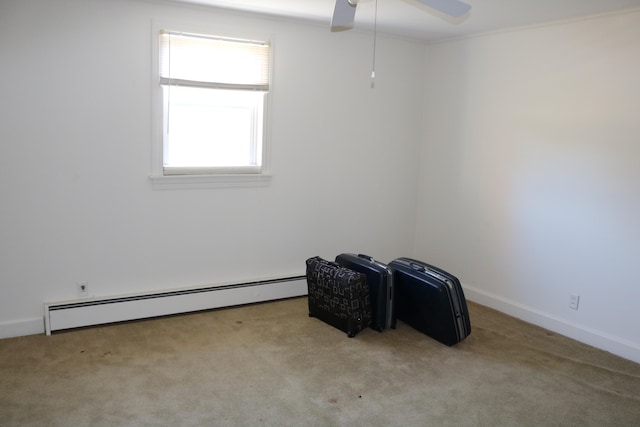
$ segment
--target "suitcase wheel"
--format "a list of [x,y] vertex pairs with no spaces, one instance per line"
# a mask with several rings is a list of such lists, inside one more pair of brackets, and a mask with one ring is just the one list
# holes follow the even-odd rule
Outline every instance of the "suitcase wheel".
[[351,338],[355,337],[356,334],[352,331],[349,331],[347,334],[349,338]]

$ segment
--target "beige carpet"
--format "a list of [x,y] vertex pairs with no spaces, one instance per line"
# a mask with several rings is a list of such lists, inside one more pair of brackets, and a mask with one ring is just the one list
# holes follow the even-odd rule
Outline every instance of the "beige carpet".
[[49,337],[43,335],[0,340],[0,426],[640,426],[640,365],[525,323],[470,302],[472,333],[464,342],[449,348],[399,322],[398,328],[381,333],[368,329],[351,340],[338,330],[307,316],[307,298],[298,299],[59,333]]

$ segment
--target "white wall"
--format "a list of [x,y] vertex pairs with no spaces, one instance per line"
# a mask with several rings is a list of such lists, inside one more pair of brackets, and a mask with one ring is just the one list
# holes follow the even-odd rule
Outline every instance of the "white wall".
[[[418,170],[417,156],[421,130],[424,45],[380,36],[378,41],[376,89],[370,89],[372,35],[354,32],[334,34],[325,26],[301,24],[160,2],[112,0],[9,0],[0,4],[0,213],[0,337],[42,332],[43,302],[76,298],[76,281],[88,281],[91,295],[100,296],[304,273],[304,260],[317,254],[329,258],[343,251],[365,252],[385,261],[412,252]],[[275,49],[270,131],[272,182],[268,187],[182,190],[152,190],[148,176],[151,172],[151,21],[167,19],[198,23],[216,28],[247,28],[272,35]]]
[[[466,288],[466,297],[640,362],[640,186],[640,83],[640,11],[630,13],[433,44],[429,49],[425,140],[422,148],[416,255],[457,273]],[[570,294],[581,295],[578,311],[568,308]]]
[[[342,251],[368,252],[382,261],[409,254],[444,267],[462,278],[467,297],[640,362],[639,299],[640,208],[639,169],[640,54],[640,13],[633,13],[452,41],[429,46],[382,36],[378,40],[376,89],[370,89],[372,35],[358,32],[330,33],[325,27],[151,1],[97,0],[11,0],[0,5],[0,337],[42,332],[42,302],[75,299],[77,281],[88,281],[92,295],[100,296],[302,273],[305,258],[318,254],[329,258]],[[148,177],[151,171],[151,21],[170,19],[224,28],[247,28],[272,35],[275,50],[270,135],[273,181],[268,187],[184,190],[152,190]],[[568,309],[569,294],[581,295],[579,311]]]

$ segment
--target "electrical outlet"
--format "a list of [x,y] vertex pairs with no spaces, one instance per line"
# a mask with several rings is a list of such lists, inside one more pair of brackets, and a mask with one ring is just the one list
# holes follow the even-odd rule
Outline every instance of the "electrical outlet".
[[569,306],[571,309],[578,310],[579,303],[580,297],[579,295],[571,295],[570,297],[570,301]]
[[89,297],[89,293],[88,282],[84,281],[86,282],[77,282],[77,291],[78,297],[83,298]]

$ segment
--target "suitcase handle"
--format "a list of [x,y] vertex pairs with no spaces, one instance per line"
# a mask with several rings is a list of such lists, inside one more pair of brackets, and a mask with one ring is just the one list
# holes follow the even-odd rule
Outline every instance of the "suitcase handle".
[[419,264],[412,262],[408,263],[412,269],[428,275],[444,282],[451,288],[453,286],[450,280],[440,274],[436,271]]
[[427,272],[427,269],[423,266],[419,264],[413,262],[409,262],[409,266],[414,270],[416,270],[422,272]]
[[365,254],[359,254],[357,255],[360,259],[361,258],[365,259],[371,262],[374,262],[374,258]]

